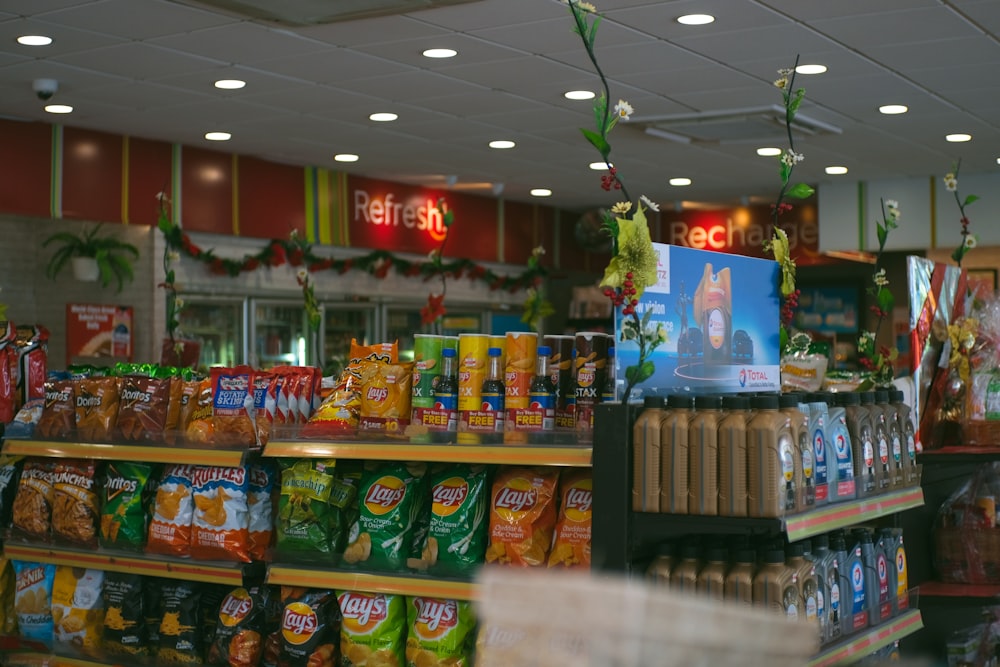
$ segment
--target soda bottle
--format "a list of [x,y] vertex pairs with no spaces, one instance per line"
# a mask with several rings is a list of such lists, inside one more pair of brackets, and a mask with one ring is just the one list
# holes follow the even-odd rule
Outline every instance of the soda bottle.
[[434,390],[434,396],[435,402],[434,409],[447,413],[447,425],[444,431],[453,432],[457,431],[457,413],[458,383],[456,367],[457,350],[445,348],[442,352],[442,372],[437,385]]
[[488,359],[487,374],[482,385],[481,398],[481,411],[493,413],[494,425],[494,434],[483,434],[482,443],[500,443],[503,439],[506,389],[503,379],[502,352],[501,348],[491,347],[488,351]]
[[546,435],[554,430],[555,414],[555,389],[549,371],[549,359],[552,349],[548,346],[539,346],[537,350],[536,371],[529,390],[530,409],[541,412],[541,421],[540,428],[533,434],[533,439],[540,441],[545,441]]

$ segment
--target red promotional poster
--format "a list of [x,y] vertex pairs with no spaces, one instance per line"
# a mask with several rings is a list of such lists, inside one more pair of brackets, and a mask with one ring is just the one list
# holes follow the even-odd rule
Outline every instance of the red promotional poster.
[[128,306],[81,304],[67,304],[66,341],[67,366],[77,358],[101,358],[131,361],[133,348],[133,308]]

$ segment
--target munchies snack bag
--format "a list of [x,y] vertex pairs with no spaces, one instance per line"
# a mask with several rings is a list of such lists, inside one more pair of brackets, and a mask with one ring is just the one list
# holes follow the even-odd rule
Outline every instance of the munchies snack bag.
[[548,567],[565,566],[569,568],[590,568],[591,556],[592,490],[592,475],[589,469],[568,469],[561,474],[561,502],[558,522],[556,526],[555,541],[548,560]]
[[405,600],[402,596],[341,590],[338,595],[338,602],[342,616],[340,646],[342,667],[402,667],[404,660],[404,647],[407,631],[407,622]]
[[552,541],[552,532],[556,521],[555,496],[559,470],[543,467],[512,467],[500,469],[493,483],[492,506],[490,525],[490,542],[485,561],[522,566],[539,566],[544,564]]
[[358,344],[356,340],[352,339],[350,361],[343,371],[337,386],[311,417],[303,430],[303,435],[316,438],[339,435],[352,435],[357,431],[360,417],[359,413],[361,404],[360,393],[362,386],[362,365],[364,361],[385,364],[396,364],[398,360],[397,342],[376,344],[367,346]]
[[250,563],[249,544],[249,517],[247,496],[248,486],[247,467],[196,466],[193,471],[192,480],[194,507],[191,535],[191,557],[203,560],[226,560]]

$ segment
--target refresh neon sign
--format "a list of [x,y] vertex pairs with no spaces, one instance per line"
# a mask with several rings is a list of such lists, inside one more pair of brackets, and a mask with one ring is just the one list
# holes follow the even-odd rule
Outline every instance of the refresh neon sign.
[[446,230],[442,212],[438,209],[435,200],[423,195],[415,195],[402,200],[397,200],[396,196],[390,192],[383,195],[373,194],[358,188],[354,192],[354,220],[362,220],[367,224],[382,226],[387,228],[400,227],[425,233],[435,241],[440,241],[444,238]]

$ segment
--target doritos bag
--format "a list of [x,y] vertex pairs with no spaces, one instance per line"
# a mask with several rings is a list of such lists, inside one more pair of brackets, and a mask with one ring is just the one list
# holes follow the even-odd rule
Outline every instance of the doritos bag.
[[35,429],[35,435],[36,439],[65,441],[74,439],[75,434],[76,412],[75,404],[76,396],[76,385],[74,381],[66,379],[49,382],[45,384],[45,403],[38,423]]
[[219,608],[216,633],[208,653],[207,664],[231,667],[257,667],[263,654],[263,642],[269,593],[269,589],[264,586],[255,586],[250,588],[239,587],[229,592],[224,598]]
[[281,640],[278,663],[279,667],[332,667],[336,664],[340,617],[335,595],[330,591],[300,588],[282,587],[281,596],[283,607],[280,630]]
[[490,542],[485,561],[522,566],[539,566],[545,564],[552,541],[553,529],[556,521],[555,494],[558,478],[558,470],[550,468],[509,467],[500,469],[493,483],[490,526]]
[[320,406],[303,429],[303,436],[316,438],[340,435],[352,435],[358,430],[359,418],[362,362],[366,361],[387,364],[395,364],[398,360],[398,350],[396,342],[389,344],[385,343],[368,346],[360,345],[352,338],[350,362],[343,372],[336,388]]
[[565,566],[571,568],[590,569],[591,557],[592,487],[592,475],[590,469],[566,469],[561,475],[560,483],[561,501],[558,521],[555,531],[555,540],[548,561],[548,567]]
[[56,643],[70,646],[89,655],[97,654],[101,646],[104,611],[102,592],[105,573],[100,570],[77,568],[69,566],[57,566],[54,579],[52,597],[52,612]]
[[105,470],[100,519],[100,542],[102,546],[121,549],[141,550],[145,544],[148,529],[145,502],[145,493],[153,474],[153,465],[142,463],[118,462],[109,462]]
[[254,370],[248,366],[239,366],[232,368],[211,368],[213,400],[212,416],[214,431],[214,442],[221,445],[251,448],[258,446],[256,426],[256,410],[254,406]]
[[470,652],[475,621],[471,602],[423,597],[407,598],[408,636],[406,644],[406,666],[411,667],[446,665],[450,667],[471,667]]
[[12,520],[14,528],[29,539],[39,541],[48,541],[49,535],[52,504],[54,500],[53,473],[53,463],[44,459],[28,459],[24,465],[12,509]]
[[156,492],[152,517],[150,523],[146,551],[150,553],[156,553],[180,557],[190,556],[191,535],[193,516],[192,483],[195,466],[185,465],[170,465],[165,468]]
[[342,616],[340,641],[341,667],[354,667],[403,665],[405,656],[404,652],[407,629],[406,604],[403,596],[351,591],[338,592],[338,601]]
[[55,565],[18,561],[14,560],[13,564],[15,575],[15,610],[17,617],[19,636],[24,639],[38,641],[51,647],[54,637],[53,617],[51,607],[52,588],[55,571]]
[[198,466],[193,469],[192,480],[194,499],[194,511],[191,538],[191,557],[203,560],[227,560],[241,562],[250,562],[249,547],[249,517],[247,499],[248,476],[246,467],[230,467]]
[[117,424],[117,434],[122,441],[133,443],[163,443],[169,406],[171,379],[154,377],[140,374],[133,374],[122,377]]
[[115,377],[94,377],[77,380],[75,418],[77,436],[81,442],[106,443],[111,442],[118,415],[120,391],[120,379]]
[[470,574],[484,562],[489,525],[488,519],[490,502],[487,468],[481,465],[458,464],[444,468],[431,475],[431,510],[429,528],[421,556],[422,566],[433,572],[448,574]]
[[249,524],[249,552],[252,559],[258,561],[266,561],[273,534],[274,518],[272,498],[274,491],[277,474],[270,462],[264,461],[249,466],[248,496]]
[[103,628],[103,649],[112,655],[143,656],[148,655],[148,638],[143,610],[143,596],[142,577],[136,574],[112,572],[105,573],[102,595],[105,612]]

